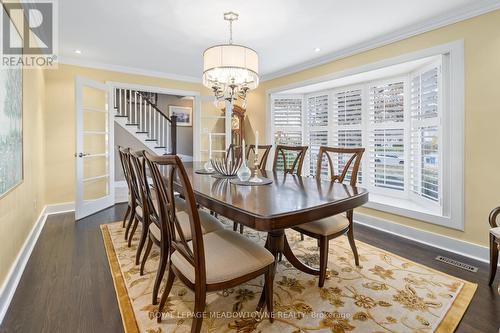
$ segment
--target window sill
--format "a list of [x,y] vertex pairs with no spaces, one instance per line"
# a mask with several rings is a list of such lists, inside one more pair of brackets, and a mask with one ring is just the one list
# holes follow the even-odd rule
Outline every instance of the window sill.
[[455,229],[463,230],[463,227],[454,224],[450,217],[442,215],[441,212],[425,207],[407,199],[396,198],[383,195],[370,193],[369,196],[369,202],[364,205],[364,207],[398,215],[422,221],[447,227]]

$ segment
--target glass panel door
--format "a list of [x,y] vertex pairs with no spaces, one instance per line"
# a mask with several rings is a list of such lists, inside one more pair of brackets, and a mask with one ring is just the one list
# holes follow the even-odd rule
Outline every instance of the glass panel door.
[[76,204],[75,211],[76,219],[80,219],[114,204],[114,188],[113,129],[113,116],[109,109],[111,95],[107,85],[78,76],[75,83],[76,121]]
[[[199,96],[197,103],[200,111],[197,119],[198,123],[195,130],[195,160],[202,161],[207,161],[209,157],[209,134],[212,138],[212,158],[221,158],[225,156],[225,153],[231,142],[231,138],[230,134],[231,130],[231,112],[225,112],[215,106],[213,102],[214,97],[210,96]],[[231,106],[226,103],[226,110],[230,110]]]

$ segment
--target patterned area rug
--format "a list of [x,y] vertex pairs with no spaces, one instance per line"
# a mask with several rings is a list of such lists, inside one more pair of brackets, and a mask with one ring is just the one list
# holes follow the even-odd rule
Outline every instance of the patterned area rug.
[[[263,276],[233,289],[208,294],[202,332],[291,332],[295,333],[318,332],[419,332],[453,332],[460,321],[475,292],[477,285],[434,270],[361,242],[356,242],[360,257],[360,268],[356,267],[347,239],[342,236],[330,242],[329,267],[329,277],[323,289],[317,288],[317,278],[297,271],[285,259],[279,263],[274,287],[275,319],[273,324],[254,312],[262,290]],[[189,332],[191,324],[190,316],[194,303],[194,294],[177,279],[164,310],[162,323],[158,324],[155,317],[157,306],[151,305],[151,294],[160,253],[154,247],[146,266],[145,275],[141,276],[134,260],[140,229],[136,233],[132,247],[127,248],[121,222],[101,226],[119,304],[126,332]],[[316,241],[307,237],[301,242],[298,233],[291,231],[287,236],[297,256],[310,265],[318,267],[319,255]],[[245,228],[245,235],[264,245],[266,234]],[[229,229],[233,223],[223,221]]]

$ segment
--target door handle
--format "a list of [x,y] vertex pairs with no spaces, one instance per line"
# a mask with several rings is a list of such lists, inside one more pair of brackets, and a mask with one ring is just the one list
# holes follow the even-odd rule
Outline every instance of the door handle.
[[89,153],[84,153],[80,152],[79,154],[78,152],[78,156],[75,152],[75,157],[80,157],[80,158],[90,155]]

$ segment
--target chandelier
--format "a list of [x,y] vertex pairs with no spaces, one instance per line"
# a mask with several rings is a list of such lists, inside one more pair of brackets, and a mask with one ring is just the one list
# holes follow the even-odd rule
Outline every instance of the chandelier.
[[224,20],[229,21],[229,43],[227,44],[213,46],[205,50],[203,56],[204,63],[203,84],[212,90],[216,98],[215,103],[217,107],[222,108],[227,100],[230,104],[239,98],[242,103],[242,107],[246,109],[246,99],[248,91],[256,88],[259,84],[258,69],[258,56],[255,51],[247,47],[241,45],[233,44],[232,27],[233,21],[237,21],[239,14],[232,12],[224,13]]

